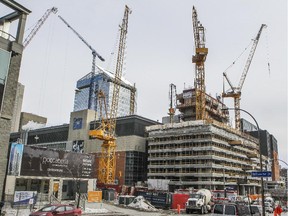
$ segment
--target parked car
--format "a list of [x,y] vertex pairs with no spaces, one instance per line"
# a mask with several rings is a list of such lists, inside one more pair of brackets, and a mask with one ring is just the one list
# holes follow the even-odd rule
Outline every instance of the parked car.
[[250,208],[251,210],[251,214],[254,216],[261,216],[262,214],[262,206],[260,205],[251,205]]
[[244,204],[228,203],[218,203],[214,205],[212,213],[213,216],[224,216],[222,215],[229,216],[251,216],[250,209],[249,211],[249,206]]
[[67,216],[78,216],[82,215],[82,212],[80,208],[76,208],[76,207],[72,205],[62,204],[58,204],[54,205],[48,205],[35,212],[31,213],[29,216],[52,216],[56,215]]
[[273,208],[270,203],[266,202],[265,203],[265,211],[269,213],[273,213]]

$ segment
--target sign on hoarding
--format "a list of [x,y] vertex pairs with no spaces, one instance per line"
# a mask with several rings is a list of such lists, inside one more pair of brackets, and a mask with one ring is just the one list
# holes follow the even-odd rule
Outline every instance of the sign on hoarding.
[[44,176],[61,177],[84,178],[94,178],[95,166],[94,162],[95,160],[94,155],[80,153],[70,152],[59,150],[50,149],[28,146],[24,146],[23,156],[21,170],[21,175],[32,176]]
[[16,143],[12,143],[11,145],[9,158],[8,169],[8,175],[20,176],[18,175],[20,175],[21,161],[22,161],[23,149],[24,145],[22,144]]
[[32,202],[31,199],[32,201],[33,199],[33,203],[36,203],[37,197],[37,191],[15,191],[14,196],[14,205],[27,205]]

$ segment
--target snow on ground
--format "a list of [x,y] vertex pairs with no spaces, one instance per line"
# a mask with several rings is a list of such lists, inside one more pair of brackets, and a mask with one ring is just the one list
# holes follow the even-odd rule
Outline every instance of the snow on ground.
[[130,207],[131,207],[143,210],[152,211],[157,211],[159,210],[152,205],[146,200],[145,200],[143,196],[139,196],[135,198],[133,202],[128,205]]

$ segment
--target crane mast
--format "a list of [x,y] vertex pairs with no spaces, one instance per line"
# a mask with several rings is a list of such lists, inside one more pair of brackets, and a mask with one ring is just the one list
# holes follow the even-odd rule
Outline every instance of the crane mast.
[[95,79],[96,61],[96,57],[98,57],[101,61],[105,61],[105,59],[98,53],[97,52],[82,36],[73,28],[70,25],[64,18],[59,15],[58,16],[67,26],[69,28],[75,33],[78,37],[92,52],[92,63],[91,78],[89,91],[88,108],[89,109],[94,109],[93,107],[95,104],[95,83],[94,77]]
[[32,39],[36,34],[40,28],[44,23],[52,12],[55,14],[57,13],[58,9],[55,7],[51,7],[53,8],[47,9],[47,10],[41,18],[40,18],[35,26],[26,38],[23,43],[23,47],[26,48],[29,43],[30,43]]
[[[118,49],[118,53],[115,74],[113,81],[114,84],[113,89],[113,93],[110,110],[109,117],[107,114],[107,107],[105,107],[105,116],[101,120],[100,125],[97,129],[89,131],[90,136],[104,141],[101,147],[101,155],[99,160],[98,181],[105,184],[114,184],[115,180],[116,162],[115,152],[116,146],[116,139],[115,135],[116,121],[118,106],[121,82],[125,51],[126,43],[126,39],[128,27],[128,16],[131,12],[131,11],[126,4],[125,8],[124,17],[122,21],[122,25],[120,27],[120,37]],[[105,100],[105,96],[102,90],[98,93],[99,103],[106,104]]]
[[170,117],[170,123],[173,123],[173,119],[175,114],[177,104],[176,95],[177,94],[176,89],[176,85],[172,83],[169,86],[169,103],[170,101],[169,106],[168,114]]
[[205,91],[206,93],[205,86],[205,68],[204,64],[208,53],[208,48],[205,48],[205,30],[199,20],[198,22],[198,17],[197,12],[194,6],[193,7],[192,14],[193,30],[194,34],[195,50],[195,55],[193,55],[192,59],[192,63],[195,63],[195,82],[194,82],[196,98],[196,120],[202,120],[206,118],[205,115]]
[[223,74],[223,75],[227,81],[231,88],[231,91],[225,92],[223,92],[222,97],[233,97],[234,99],[235,119],[235,128],[239,130],[240,130],[240,107],[241,91],[246,77],[253,58],[254,54],[256,50],[257,45],[259,41],[263,28],[267,27],[267,25],[266,24],[262,24],[254,41],[252,46],[247,60],[243,71],[239,82],[238,87],[234,87],[228,77],[225,71]]

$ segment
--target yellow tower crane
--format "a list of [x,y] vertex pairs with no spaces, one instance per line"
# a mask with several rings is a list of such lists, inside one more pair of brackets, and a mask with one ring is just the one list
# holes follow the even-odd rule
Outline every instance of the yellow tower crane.
[[262,24],[254,41],[247,60],[243,71],[239,82],[238,87],[234,87],[232,84],[225,71],[223,74],[228,83],[231,88],[227,91],[222,93],[222,97],[233,97],[234,99],[235,119],[235,129],[240,130],[240,105],[241,91],[246,77],[251,63],[256,49],[258,43],[263,29],[264,28],[268,26],[264,24]]
[[[105,94],[100,90],[98,94],[101,121],[100,122],[100,126],[94,130],[89,130],[89,136],[102,140],[104,141],[101,147],[101,153],[99,161],[98,178],[98,182],[106,184],[115,184],[116,160],[115,154],[116,144],[116,137],[115,135],[116,121],[120,89],[122,73],[125,52],[126,43],[126,39],[128,27],[128,15],[132,12],[126,4],[125,8],[124,17],[122,21],[122,25],[120,27],[120,37],[116,67],[115,76],[113,82],[114,86],[113,89],[113,93],[110,110],[109,117],[108,112]],[[102,113],[103,108],[105,112],[105,117]]]
[[205,86],[205,69],[204,65],[208,52],[208,48],[205,48],[205,30],[199,20],[198,22],[198,17],[197,12],[194,6],[193,7],[192,15],[193,27],[194,36],[195,48],[195,54],[192,58],[192,63],[195,63],[195,80],[194,84],[196,96],[196,120],[202,120],[206,118],[205,113],[205,91],[206,93]]

